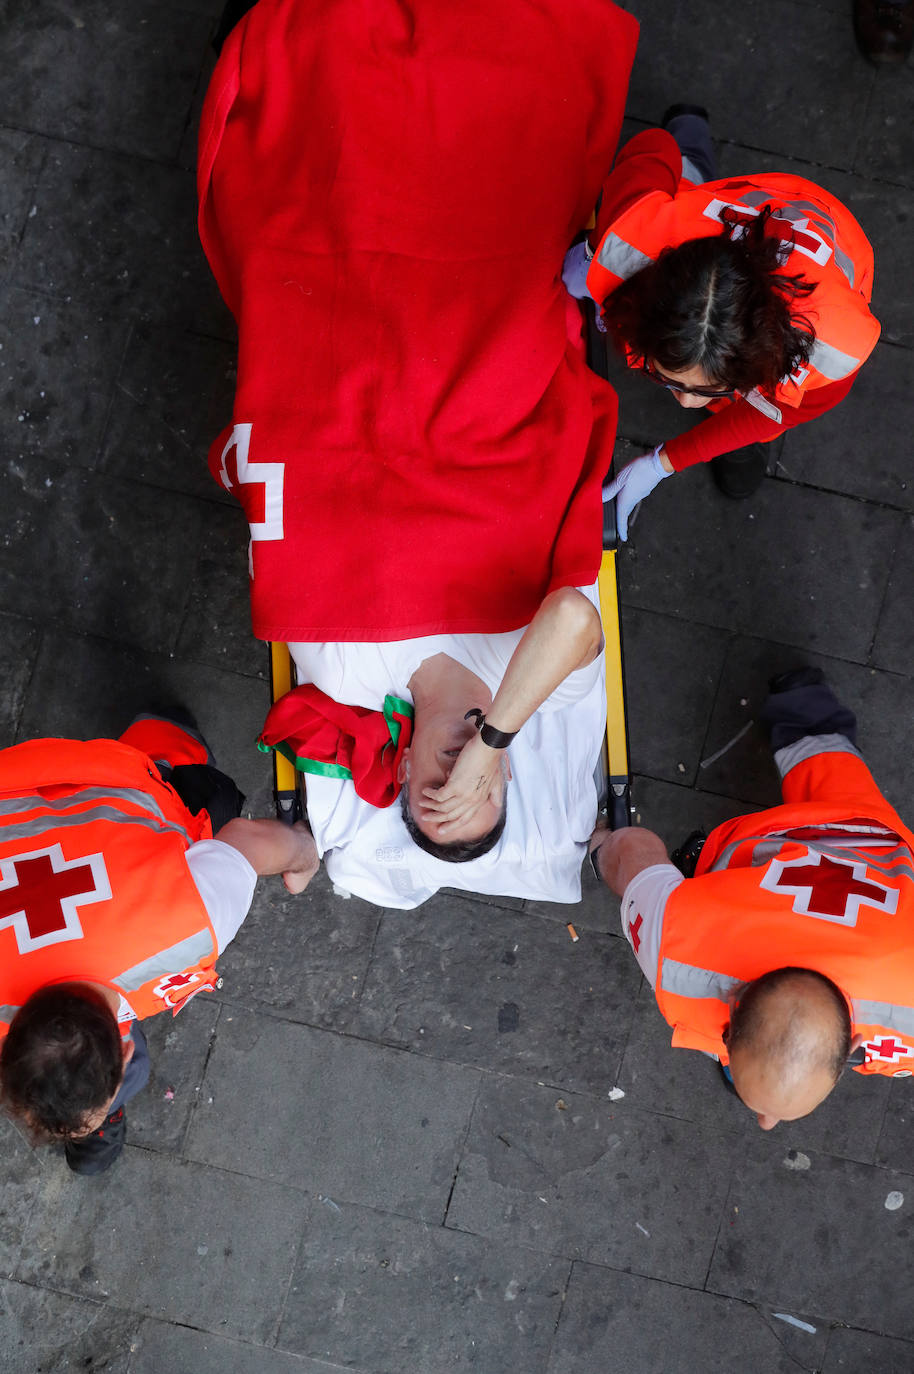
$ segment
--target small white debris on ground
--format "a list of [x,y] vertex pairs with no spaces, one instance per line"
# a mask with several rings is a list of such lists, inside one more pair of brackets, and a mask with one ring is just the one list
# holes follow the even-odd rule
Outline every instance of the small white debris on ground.
[[788,1314],[775,1312],[772,1315],[777,1319],[782,1321],[809,1333],[815,1334],[817,1328],[810,1324]]

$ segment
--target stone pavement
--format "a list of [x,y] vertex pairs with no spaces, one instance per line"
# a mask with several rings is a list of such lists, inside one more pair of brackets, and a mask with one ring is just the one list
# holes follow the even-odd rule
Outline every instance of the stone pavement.
[[[270,879],[226,958],[220,993],[148,1024],[154,1079],[130,1111],[130,1145],[111,1177],[82,1181],[0,1123],[0,1374],[85,1370],[124,1374],[327,1374],[430,1374],[466,1368],[485,1374],[672,1374],[723,1371],[895,1374],[914,1369],[914,1086],[848,1075],[814,1116],[764,1136],[700,1057],[676,1052],[618,930],[617,904],[589,880],[579,909],[443,894],[415,912],[390,912],[335,897],[322,877],[298,900]],[[229,417],[233,383],[232,328],[195,242],[194,132],[220,0],[14,0],[2,18],[5,58],[0,104],[0,374],[4,488],[0,580],[0,744],[39,734],[115,734],[153,696],[182,698],[262,814],[269,807],[267,766],[250,745],[267,703],[264,654],[247,629],[244,521],[205,474],[206,444]],[[889,798],[912,818],[912,537],[914,102],[912,71],[876,72],[855,51],[847,0],[782,0],[722,7],[711,0],[635,0],[644,27],[628,106],[630,132],[656,120],[673,99],[709,105],[723,171],[795,170],[827,185],[852,207],[875,243],[881,343],[846,404],[787,437],[756,500],[727,503],[703,469],[662,484],[641,512],[621,562],[631,741],[639,816],[670,839],[777,798],[776,779],[752,720],[770,673],[803,660],[819,663],[861,718],[861,744]],[[623,374],[620,454],[643,452],[685,419],[671,399]]]

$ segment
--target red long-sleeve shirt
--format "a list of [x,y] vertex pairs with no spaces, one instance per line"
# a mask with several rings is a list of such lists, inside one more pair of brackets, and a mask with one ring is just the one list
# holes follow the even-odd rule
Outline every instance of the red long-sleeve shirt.
[[[677,471],[755,442],[769,442],[788,429],[807,422],[835,406],[847,395],[859,369],[842,380],[805,392],[798,407],[781,407],[782,421],[776,424],[742,398],[707,416],[691,430],[664,443],[664,450]],[[635,136],[620,150],[613,168],[604,183],[600,208],[590,242],[594,250],[598,247],[607,231],[625,210],[648,193],[660,190],[673,197],[677,192],[682,174],[682,157],[673,137],[663,129],[648,129]]]

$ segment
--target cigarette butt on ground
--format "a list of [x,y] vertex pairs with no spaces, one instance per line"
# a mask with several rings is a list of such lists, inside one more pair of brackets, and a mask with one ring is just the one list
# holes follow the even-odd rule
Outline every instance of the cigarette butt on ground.
[[579,937],[574,927],[571,923],[567,923],[567,929],[573,942],[578,942]]

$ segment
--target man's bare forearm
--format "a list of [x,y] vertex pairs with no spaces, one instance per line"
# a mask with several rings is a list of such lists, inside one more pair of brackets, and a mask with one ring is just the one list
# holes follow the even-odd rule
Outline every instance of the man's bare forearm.
[[509,733],[516,732],[569,674],[593,661],[599,651],[602,638],[602,627],[599,614],[594,605],[576,588],[565,587],[552,592],[545,598],[514,652],[487,718],[496,729]]
[[308,828],[300,823],[290,826],[274,819],[248,819],[239,817],[231,820],[218,831],[214,838],[238,850],[248,861],[259,876],[303,871],[314,863],[314,841]]

